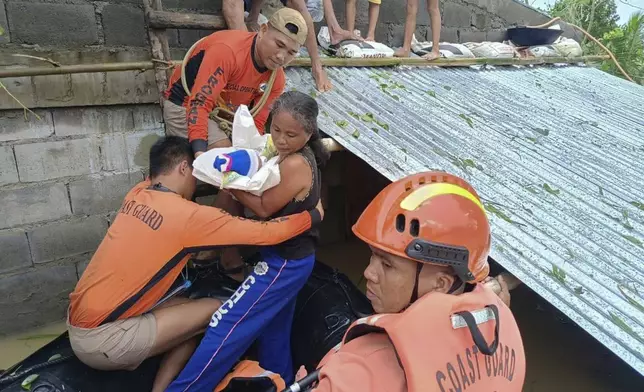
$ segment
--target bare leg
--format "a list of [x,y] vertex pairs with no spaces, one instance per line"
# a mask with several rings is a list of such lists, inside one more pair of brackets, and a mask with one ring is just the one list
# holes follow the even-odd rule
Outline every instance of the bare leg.
[[411,43],[412,39],[416,26],[416,20],[418,8],[418,0],[407,0],[406,9],[406,17],[404,33],[404,39],[402,48],[399,49],[393,54],[397,57],[409,57],[411,52]]
[[366,36],[365,40],[370,41],[375,41],[375,34],[376,26],[378,21],[379,15],[380,4],[374,3],[369,2],[369,24],[367,38]]
[[235,30],[248,31],[246,26],[244,22],[244,5],[243,0],[223,0],[222,7],[222,11],[225,21],[227,25],[229,30]]
[[427,0],[427,9],[430,15],[431,26],[432,34],[432,52],[427,54],[422,57],[427,60],[433,60],[440,57],[440,50],[439,43],[440,39],[441,21],[441,17],[439,7],[438,0]]
[[348,31],[354,31],[355,27],[356,11],[357,0],[346,0],[345,6],[346,22],[346,27]]
[[183,368],[194,352],[200,340],[196,337],[185,341],[168,352],[164,357],[160,365],[160,368],[155,378],[152,390],[152,392],[163,392],[180,372]]
[[247,19],[247,25],[250,31],[259,31],[258,19],[264,0],[252,0],[251,6],[249,12]]
[[152,311],[155,317],[157,326],[157,334],[154,345],[151,350],[149,356],[152,357],[168,351],[205,330],[213,314],[221,305],[221,300],[210,298],[201,298],[196,300],[183,299],[184,302],[161,307]]
[[338,44],[341,41],[350,39],[362,41],[363,39],[351,31],[345,30],[341,28],[337,20],[333,9],[332,0],[323,0],[323,5],[324,9],[325,17],[329,31],[330,39],[332,45]]

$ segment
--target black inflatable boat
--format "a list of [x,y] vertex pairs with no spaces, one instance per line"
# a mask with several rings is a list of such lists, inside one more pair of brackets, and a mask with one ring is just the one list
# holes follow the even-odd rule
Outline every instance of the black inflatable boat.
[[[309,280],[298,295],[296,310],[292,332],[292,350],[295,372],[302,364],[311,372],[328,351],[339,343],[350,324],[355,320],[373,312],[369,301],[345,275],[317,261]],[[161,356],[148,359],[135,371],[123,371],[107,372],[94,370],[83,364],[74,356],[66,332],[22,361],[0,375],[0,392],[25,392],[21,384],[28,379],[33,380],[30,385],[30,392],[135,392],[150,391],[161,359]],[[185,294],[193,297],[208,296],[222,298],[227,298],[236,290],[238,283],[210,269],[202,267],[197,270],[191,271],[196,277],[190,291]],[[252,347],[246,355],[252,357]]]

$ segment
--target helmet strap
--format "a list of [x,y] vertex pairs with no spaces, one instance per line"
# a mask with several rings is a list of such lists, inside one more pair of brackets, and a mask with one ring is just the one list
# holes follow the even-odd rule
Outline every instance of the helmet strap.
[[410,301],[410,305],[415,302],[418,298],[418,296],[419,276],[421,272],[424,265],[425,264],[421,262],[417,262],[417,267],[415,277],[415,282]]

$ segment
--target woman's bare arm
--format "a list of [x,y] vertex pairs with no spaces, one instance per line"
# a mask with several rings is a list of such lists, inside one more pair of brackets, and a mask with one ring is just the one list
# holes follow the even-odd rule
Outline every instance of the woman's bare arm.
[[312,172],[308,163],[305,158],[298,154],[290,155],[280,163],[279,167],[281,180],[278,185],[264,192],[261,196],[257,196],[245,191],[237,190],[229,190],[243,205],[250,209],[258,216],[262,218],[266,218],[271,216],[285,206],[306,188],[310,187],[312,179]]

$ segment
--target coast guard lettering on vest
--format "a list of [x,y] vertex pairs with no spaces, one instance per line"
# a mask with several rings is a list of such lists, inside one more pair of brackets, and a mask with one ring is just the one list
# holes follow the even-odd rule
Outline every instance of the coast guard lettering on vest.
[[495,353],[490,356],[482,354],[479,350],[476,345],[466,348],[464,352],[456,355],[455,359],[447,363],[444,368],[436,372],[436,381],[441,392],[461,392],[474,385],[483,378],[501,377],[511,382],[514,377],[516,362],[516,354],[514,349],[500,342]]

